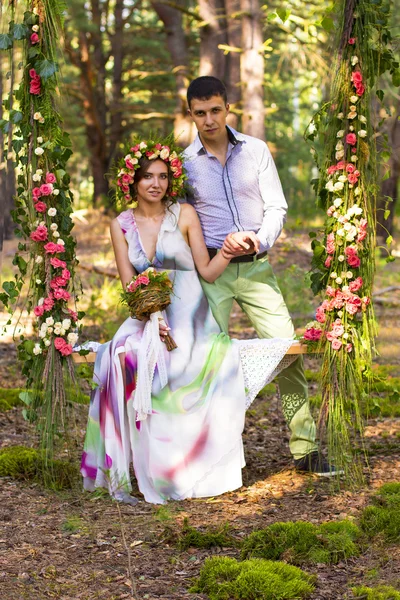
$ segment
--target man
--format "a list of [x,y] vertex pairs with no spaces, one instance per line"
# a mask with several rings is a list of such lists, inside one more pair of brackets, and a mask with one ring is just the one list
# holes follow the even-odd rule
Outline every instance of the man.
[[[229,109],[225,86],[216,78],[207,76],[194,79],[187,91],[188,111],[198,130],[197,138],[185,151],[185,164],[193,194],[188,200],[194,207],[199,215],[206,243],[211,257],[221,248],[234,257],[222,275],[212,284],[201,281],[215,318],[223,331],[227,332],[232,305],[234,299],[248,316],[259,337],[294,337],[293,325],[266,254],[280,235],[286,216],[287,206],[277,171],[268,147],[263,141],[237,132],[225,124]],[[302,359],[300,355],[278,378],[283,412],[291,432],[290,447],[296,468],[301,471],[311,472],[324,476],[334,475],[335,471],[318,452],[316,441],[316,427],[309,410],[307,382],[304,375]],[[223,247],[224,238],[229,234],[229,239]]]

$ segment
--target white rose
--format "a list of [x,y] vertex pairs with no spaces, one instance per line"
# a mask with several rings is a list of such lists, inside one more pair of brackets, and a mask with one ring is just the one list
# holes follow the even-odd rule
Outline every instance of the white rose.
[[354,112],[355,110],[356,112],[357,107],[355,105],[351,105],[350,107],[350,111]]
[[60,335],[61,331],[61,327],[56,327],[55,325],[54,329],[54,333],[57,335]]
[[349,286],[346,285],[342,287],[342,291],[345,292],[349,291]]
[[351,158],[351,162],[352,162],[356,163],[358,159],[359,158],[355,155],[352,155]]
[[354,131],[354,127],[352,126],[350,126],[349,129],[351,132]]
[[38,302],[38,306],[42,306],[44,302],[44,298],[43,297],[39,299]]
[[344,147],[342,142],[339,140],[336,145],[335,148],[336,150],[340,150],[344,148],[342,147]]
[[38,182],[41,180],[41,176],[35,173],[32,177],[33,181]]
[[53,327],[51,326],[50,325],[47,329],[48,334],[54,333],[53,332]]
[[60,335],[63,336],[65,335],[66,331],[62,326],[60,329]]
[[359,100],[358,96],[354,95],[353,94],[350,98],[350,102],[353,104],[357,103],[358,99]]
[[350,230],[352,226],[351,224],[347,222],[348,223],[345,223],[344,227],[343,227],[345,231],[349,231]]
[[345,233],[344,229],[340,228],[342,229],[338,229],[336,233],[337,233],[337,236],[342,237],[346,236],[345,235]]
[[361,191],[359,187],[357,187],[354,191],[354,195],[356,196],[360,195]]
[[367,118],[363,115],[360,115],[359,118],[360,122],[365,123],[367,122]]
[[49,339],[45,339],[44,341],[44,345],[48,347],[48,345],[49,347],[51,343]]
[[345,183],[347,180],[347,176],[343,175],[341,175],[340,177],[339,175],[338,181],[341,182]]
[[58,213],[57,212],[56,208],[50,207],[52,208],[49,208],[47,212],[49,216],[53,217],[54,216]]
[[335,183],[334,186],[333,185],[335,191],[342,190],[344,187],[344,183],[341,181],[339,181]]
[[339,160],[343,158],[344,156],[344,150],[340,150],[335,153],[335,156],[336,160]]
[[342,113],[341,111],[339,114],[338,112],[337,118],[342,119],[343,119],[344,115],[343,111]]
[[34,32],[38,32],[39,30],[39,26],[37,25],[33,25],[32,27],[32,31]]
[[333,214],[334,219],[335,218],[338,218],[339,214],[336,210]]
[[356,233],[357,232],[349,231],[345,239],[350,242],[354,241],[354,240]]
[[355,66],[358,62],[359,61],[358,57],[354,55],[353,57],[352,55],[351,62],[352,66]]
[[344,135],[344,130],[340,130],[337,132],[337,136],[335,137],[339,138],[342,138]]
[[353,273],[349,271],[347,272],[346,273],[346,278],[349,279],[353,278]]
[[43,139],[40,135],[38,138],[37,136],[37,141],[39,144],[43,143]]
[[59,195],[60,191],[59,189],[55,188],[52,193],[56,196]]
[[62,322],[62,327],[66,330],[68,330],[70,328],[71,324],[71,320],[69,319],[64,319]]
[[[346,332],[345,332],[342,337],[344,338],[342,339],[347,339],[349,338],[349,334]],[[346,286],[344,287],[349,287],[347,286]],[[342,289],[344,289],[343,287]]]
[[341,277],[337,277],[335,280],[336,283],[340,285],[342,283],[342,279]]
[[34,355],[40,355],[42,352],[42,350],[39,344],[35,344],[34,349],[33,347],[33,351]]
[[43,261],[43,257],[39,255],[35,258],[35,263],[37,264],[41,264]]
[[58,238],[60,235],[58,231],[56,230],[54,230],[52,235],[53,235],[54,238]]
[[169,156],[169,150],[165,148],[163,149],[162,149],[160,153],[160,157],[162,160],[166,160]]
[[43,282],[39,279],[36,279],[36,284],[39,285]]
[[339,255],[338,259],[340,263],[341,262],[344,262],[345,258],[345,256],[343,255]]
[[354,110],[353,112],[349,112],[349,114],[347,116],[348,119],[354,119],[357,115],[357,114]]
[[334,181],[330,180],[326,183],[325,187],[328,191],[332,192],[334,191],[334,187],[333,182]]
[[344,223],[345,221],[345,217],[342,215],[340,215],[338,219],[339,223]]
[[362,129],[358,131],[358,135],[362,138],[365,138],[367,135],[367,131],[363,129]]
[[38,156],[39,156],[43,155],[44,151],[44,149],[39,147],[34,150],[34,153]]
[[340,318],[343,316],[343,311],[338,311],[338,313],[337,313]]
[[42,117],[41,113],[39,112],[35,112],[33,117],[35,121],[36,120],[40,120]]
[[40,338],[44,338],[45,337],[47,333],[46,331],[41,329],[39,332],[39,334],[38,334]]
[[343,239],[339,238],[336,241],[336,242],[338,246],[342,246],[344,243]]
[[142,157],[142,153],[138,151],[136,152],[135,152],[134,156],[139,159]]
[[332,279],[336,279],[337,275],[334,271],[333,273],[330,274],[330,276]]
[[58,244],[60,244],[64,246],[65,244],[64,240],[60,239],[58,240]]
[[147,148],[147,144],[145,142],[141,142],[139,145],[139,148],[142,150],[146,148]]
[[340,207],[340,206],[342,203],[342,199],[340,198],[336,198],[333,203],[336,208]]
[[45,323],[49,326],[55,325],[54,324],[54,318],[52,317],[47,317]]
[[53,231],[55,231],[59,228],[58,227],[57,223],[53,223],[50,225],[50,229]]
[[36,171],[36,175],[37,174],[41,176],[43,175],[43,170],[41,169],[37,169]]
[[361,215],[363,211],[363,210],[360,206],[356,205],[353,206],[353,211],[355,215]]
[[45,121],[44,117],[43,117],[39,119],[39,123],[43,124]]
[[78,334],[72,332],[68,334],[67,338],[69,343],[73,346],[75,345],[78,339]]

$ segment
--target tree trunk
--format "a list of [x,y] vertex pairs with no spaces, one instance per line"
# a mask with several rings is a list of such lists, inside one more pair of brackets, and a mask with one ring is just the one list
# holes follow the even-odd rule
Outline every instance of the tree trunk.
[[[175,74],[177,95],[174,124],[174,134],[180,146],[187,147],[193,138],[194,128],[193,124],[187,113],[186,93],[188,84],[189,71],[188,50],[185,35],[183,28],[182,12],[178,8],[174,8],[161,2],[151,2],[152,6],[160,19],[163,23],[167,37],[167,46],[171,56]],[[175,5],[184,7],[186,3],[182,0],[178,0]]]
[[204,23],[200,29],[200,56],[199,75],[202,76],[212,75],[222,80],[226,85],[229,74],[227,67],[227,58],[229,54],[225,56],[223,51],[217,47],[220,44],[228,45],[228,30],[226,14],[226,9],[224,0],[198,0],[199,9],[200,15]]
[[241,70],[242,96],[243,115],[242,120],[242,128],[244,133],[265,140],[264,106],[263,97],[264,59],[261,48],[263,42],[262,39],[261,13],[258,0],[241,0],[242,22],[242,39]]
[[[400,111],[400,100],[399,100],[393,117],[390,120],[390,128],[388,132],[389,144],[392,152],[389,163],[390,173],[390,177],[381,183],[380,196],[378,204],[377,221],[377,236],[387,237],[387,230],[392,236],[394,231],[394,219],[398,197],[398,186],[400,175],[400,122],[398,118]],[[388,196],[393,200],[387,205],[390,210],[390,215],[386,221],[383,217],[385,208]]]
[[[226,57],[228,75],[226,81],[228,100],[233,110],[241,108],[241,92],[240,69],[240,52],[230,52]],[[227,18],[228,18],[228,45],[237,49],[241,47],[241,24],[240,20],[231,17],[240,11],[240,0],[225,0]],[[234,112],[230,112],[227,119],[228,124],[237,129],[239,125],[239,116]]]
[[[0,251],[2,250],[2,239],[11,239],[13,235],[14,225],[11,216],[11,212],[15,207],[14,197],[16,193],[15,176],[15,169],[13,165],[12,146],[11,148],[12,136],[12,124],[10,121],[9,128],[7,146],[7,155],[5,152],[5,137],[2,131],[0,131],[0,191],[2,202],[1,201],[0,230]],[[3,73],[5,69],[4,58],[0,53],[0,119],[4,118],[3,117],[4,84]],[[10,65],[11,77],[9,81],[10,90],[12,90],[14,83],[14,74],[13,65]],[[11,54],[11,61],[13,61],[13,54]],[[10,104],[13,98],[10,95]]]

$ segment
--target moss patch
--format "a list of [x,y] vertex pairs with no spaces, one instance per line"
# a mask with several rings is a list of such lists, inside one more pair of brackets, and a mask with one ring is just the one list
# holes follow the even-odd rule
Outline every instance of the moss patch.
[[301,564],[305,562],[318,563],[336,563],[349,557],[359,555],[359,550],[357,542],[361,535],[359,528],[352,522],[344,520],[336,522],[328,522],[318,526],[303,521],[291,522],[281,522],[275,523],[262,530],[256,531],[249,535],[243,543],[242,550],[242,558],[252,558],[256,557],[273,560],[283,559],[294,564]]
[[19,394],[25,390],[18,388],[6,389],[8,388],[0,388],[0,412],[5,412],[17,406],[23,405],[23,401],[19,398]]
[[400,600],[400,592],[396,590],[390,586],[380,586],[372,588],[364,586],[358,586],[352,588],[353,595],[356,600]]
[[44,457],[38,450],[22,446],[13,446],[0,449],[0,477],[8,476],[13,478],[37,481],[52,489],[58,490],[71,488],[77,479],[78,471],[75,465],[68,462],[60,460],[51,460],[46,463]]
[[178,546],[180,550],[185,550],[191,547],[201,548],[222,547],[233,547],[237,545],[236,541],[229,533],[229,525],[227,524],[217,529],[213,529],[202,532],[190,526],[187,519],[185,519],[182,531],[178,541]]
[[380,534],[386,542],[395,542],[400,540],[400,483],[388,483],[379,488],[378,492],[372,500],[373,505],[365,508],[361,516],[360,523],[361,527],[370,538]]
[[298,568],[281,562],[274,562],[260,559],[256,559],[239,562],[234,559],[225,557],[215,557],[206,559],[196,583],[189,591],[193,593],[206,593],[210,600],[278,600],[307,598],[313,591],[315,578],[307,574]]

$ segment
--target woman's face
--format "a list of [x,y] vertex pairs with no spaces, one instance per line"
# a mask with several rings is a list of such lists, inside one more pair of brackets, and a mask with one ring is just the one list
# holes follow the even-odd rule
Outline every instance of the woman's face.
[[165,162],[161,160],[154,160],[149,167],[140,181],[138,182],[136,187],[137,191],[137,198],[138,202],[142,201],[152,203],[161,202],[167,191],[169,182],[168,173],[168,168]]

